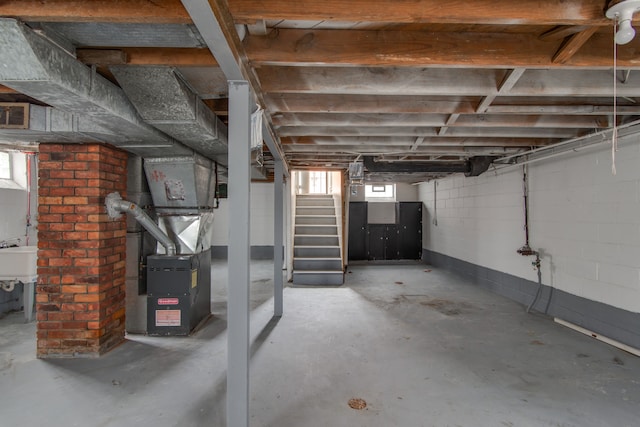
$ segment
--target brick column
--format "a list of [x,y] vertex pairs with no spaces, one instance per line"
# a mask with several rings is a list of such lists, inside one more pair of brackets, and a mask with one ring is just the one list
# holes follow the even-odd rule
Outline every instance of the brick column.
[[125,258],[126,222],[124,217],[115,221],[108,218],[104,204],[106,194],[117,191],[125,198],[127,153],[109,146],[98,144],[41,144],[39,157],[38,224],[38,278],[36,300],[37,324],[37,357],[86,357],[99,356],[124,340],[125,312]]

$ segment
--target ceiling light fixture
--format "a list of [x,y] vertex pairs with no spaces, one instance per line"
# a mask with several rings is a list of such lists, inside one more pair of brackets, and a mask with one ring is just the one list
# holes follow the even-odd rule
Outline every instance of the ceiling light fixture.
[[619,45],[623,45],[632,41],[636,33],[632,25],[632,21],[634,13],[640,10],[640,0],[622,0],[611,6],[609,8],[606,12],[606,17],[616,21],[618,25],[618,29],[615,35],[615,42]]

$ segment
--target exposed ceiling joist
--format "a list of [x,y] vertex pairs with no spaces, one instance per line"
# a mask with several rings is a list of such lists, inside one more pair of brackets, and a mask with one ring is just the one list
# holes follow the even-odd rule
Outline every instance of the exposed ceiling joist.
[[442,98],[425,100],[419,97],[398,95],[394,96],[362,95],[354,95],[347,97],[341,95],[329,94],[268,94],[264,97],[271,112],[315,112],[352,113],[449,113],[457,112],[470,114],[475,112],[476,98],[464,98],[459,100]]
[[[282,137],[291,136],[406,136],[438,136],[437,128],[431,127],[406,127],[398,126],[360,127],[348,126],[328,127],[320,126],[316,127],[310,126],[306,127],[293,126],[289,127],[281,127],[277,130]],[[451,127],[444,137],[467,137],[471,138],[486,137],[519,138],[570,138],[578,136],[576,129],[520,128],[475,128]]]
[[501,114],[465,115],[457,114],[349,114],[315,113],[286,113],[276,115],[273,122],[277,126],[324,126],[328,127],[347,126],[375,127],[382,126],[422,126],[445,127],[518,127],[541,128],[596,128],[605,127],[607,122],[606,114],[598,116],[582,115],[563,117],[555,115],[523,115]]
[[[614,106],[598,105],[551,105],[535,105],[493,105],[487,109],[487,113],[532,114],[555,114],[578,115],[591,115],[614,114]],[[623,114],[636,115],[640,114],[640,106],[617,106],[616,110],[618,114]]]
[[[363,155],[375,155],[381,161],[419,161],[458,162],[474,156],[506,155],[607,129],[613,125],[613,23],[604,16],[606,0],[481,0],[472,2],[453,0],[355,0],[351,1],[279,0],[112,0],[17,0],[0,2],[0,16],[14,16],[28,23],[41,36],[66,46],[66,51],[114,83],[113,67],[148,66],[170,67],[187,87],[223,120],[228,114],[228,79],[250,80],[257,104],[265,108],[265,140],[270,150],[296,168],[342,168]],[[625,125],[640,118],[640,82],[631,71],[640,69],[640,38],[618,48],[617,125]],[[26,95],[0,90],[0,102],[33,102]],[[265,152],[265,165],[273,168],[273,159]],[[169,35],[175,33],[184,38],[177,42]]]
[[[590,42],[564,64],[553,63],[552,59],[557,50],[557,44],[542,41],[534,34],[483,33],[410,31],[321,30],[279,29],[276,34],[264,37],[248,36],[244,43],[247,53],[255,65],[324,65],[359,66],[426,66],[492,68],[532,68],[585,67],[606,69],[612,67],[613,49],[610,34],[595,34]],[[640,41],[637,40],[619,49],[618,65],[623,68],[640,68],[635,52]]]
[[18,94],[19,92],[14,89],[11,88],[3,85],[0,85],[0,94]]
[[[336,154],[345,153],[358,153],[363,155],[382,154],[393,154],[397,155],[404,154],[437,155],[463,156],[470,157],[482,155],[499,155],[509,153],[514,153],[522,151],[520,148],[512,148],[497,146],[493,147],[489,146],[480,147],[472,146],[433,146],[421,145],[415,152],[411,152],[409,147],[399,147],[384,145],[376,145],[370,144],[365,146],[359,145],[348,145],[332,148],[331,152]],[[318,151],[318,146],[308,145],[306,146],[284,146],[285,152],[290,153],[313,153]]]
[[[228,80],[244,80],[248,81],[259,106],[264,107],[265,103],[263,93],[259,82],[249,67],[248,61],[234,22],[233,18],[229,12],[227,2],[223,0],[181,0],[207,45],[218,62]],[[289,173],[287,160],[279,143],[279,138],[274,131],[269,115],[265,115],[266,122],[263,129],[266,134],[265,139],[270,151],[277,160],[282,160],[285,174]]]
[[552,41],[557,40],[562,40],[567,37],[584,31],[590,28],[590,26],[583,25],[579,26],[558,26],[540,35],[539,38],[542,40]]
[[[610,96],[612,89],[612,77],[611,70],[557,69],[548,70],[516,68],[511,70],[448,68],[426,69],[421,67],[385,68],[369,69],[362,67],[281,67],[266,66],[258,71],[258,75],[263,83],[263,89],[269,93],[300,93],[372,95],[385,95],[408,94],[415,96],[473,96],[493,98],[500,96],[557,96],[587,97]],[[618,95],[630,97],[640,96],[640,80],[634,80],[618,86]]]
[[96,0],[92,1],[72,0],[53,0],[49,1],[33,0],[22,0],[20,1],[6,1],[0,2],[0,16],[17,18],[26,22],[34,21],[51,22],[102,22],[125,23],[147,23],[182,24],[191,23],[191,19],[179,0]]
[[445,125],[438,130],[438,135],[441,136],[445,134],[449,128],[449,126],[453,125],[458,119],[460,116],[461,115],[456,113],[449,115],[449,116],[444,124]]
[[78,48],[76,51],[76,55],[79,60],[88,64],[111,65],[152,65],[181,66],[201,66],[214,67],[218,66],[217,62],[208,49],[204,48],[132,48],[110,49]]
[[[402,95],[393,96],[361,95],[352,95],[347,98],[343,95],[325,94],[267,94],[265,98],[266,104],[272,113],[287,112],[314,113],[318,112],[331,113],[392,113],[475,114],[479,98],[465,97],[447,99],[441,98],[437,99]],[[613,105],[593,105],[589,99],[584,99],[584,103],[574,102],[569,104],[565,102],[558,104],[556,99],[550,97],[543,102],[539,99],[532,103],[519,103],[499,104],[495,103],[487,108],[486,113],[515,114],[543,114],[598,115],[613,113]],[[640,105],[618,105],[617,110],[619,114],[640,114]]]
[[338,146],[347,145],[359,145],[364,146],[373,145],[407,147],[411,149],[415,144],[416,150],[422,146],[455,146],[460,145],[480,147],[487,146],[523,147],[545,146],[558,141],[558,139],[544,138],[473,138],[433,137],[420,137],[416,138],[409,136],[375,136],[361,137],[345,136],[341,137],[333,136],[304,136],[300,137],[286,137],[282,138],[283,145],[315,145],[318,150],[323,145],[334,145]]
[[424,140],[426,138],[422,137],[417,137],[414,143],[411,145],[410,150],[411,151],[415,152],[420,145]]
[[552,63],[563,64],[567,63],[588,40],[595,34],[599,27],[591,27],[573,35],[561,46],[552,59]]
[[498,95],[511,90],[527,69],[521,68],[515,68],[517,69],[510,70],[499,85],[497,91],[488,95],[482,99],[475,112],[484,113]]
[[260,19],[311,20],[322,20],[344,22],[430,23],[504,24],[535,25],[607,25],[608,21],[603,16],[603,0],[551,0],[547,1],[525,0],[496,0],[458,1],[423,0],[418,2],[414,0],[353,0],[349,1],[327,0],[320,2],[313,0],[271,0],[266,8],[263,0],[235,0],[229,2],[230,11],[239,22],[250,23]]

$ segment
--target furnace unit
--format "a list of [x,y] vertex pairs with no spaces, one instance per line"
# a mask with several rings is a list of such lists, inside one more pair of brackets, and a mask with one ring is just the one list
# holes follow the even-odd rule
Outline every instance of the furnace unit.
[[144,168],[153,201],[152,213],[155,219],[134,203],[122,199],[118,193],[107,194],[105,202],[108,215],[115,220],[124,212],[131,214],[158,242],[156,254],[148,256],[146,261],[147,285],[146,330],[149,335],[189,335],[196,327],[210,316],[211,292],[211,245],[213,226],[213,204],[217,180],[214,174],[213,162],[199,155],[144,159]]
[[187,335],[209,316],[210,312],[211,262],[211,254],[208,250],[197,254],[178,255],[174,256],[160,255],[149,256],[147,260],[147,330],[149,335]]

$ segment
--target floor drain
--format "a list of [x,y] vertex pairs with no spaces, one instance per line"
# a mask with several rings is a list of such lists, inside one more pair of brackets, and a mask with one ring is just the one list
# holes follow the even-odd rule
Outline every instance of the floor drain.
[[352,409],[361,410],[365,409],[367,405],[366,401],[362,399],[358,398],[353,398],[349,400],[348,404]]

